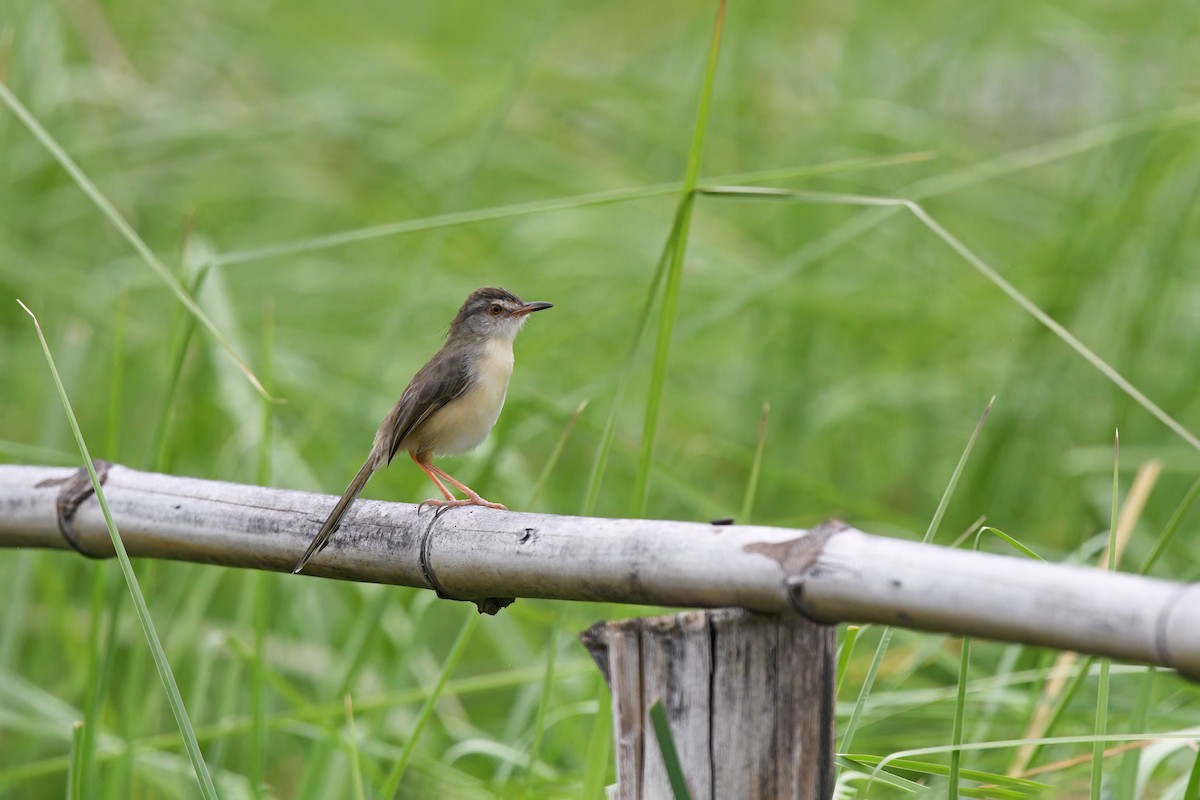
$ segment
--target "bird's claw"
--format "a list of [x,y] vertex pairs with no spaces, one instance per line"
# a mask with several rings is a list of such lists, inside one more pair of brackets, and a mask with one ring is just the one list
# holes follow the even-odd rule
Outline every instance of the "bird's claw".
[[421,502],[418,507],[418,515],[427,506],[438,509],[439,513],[450,508],[466,506],[480,506],[500,510],[509,510],[502,504],[488,501],[481,497],[475,496],[462,499],[428,499]]

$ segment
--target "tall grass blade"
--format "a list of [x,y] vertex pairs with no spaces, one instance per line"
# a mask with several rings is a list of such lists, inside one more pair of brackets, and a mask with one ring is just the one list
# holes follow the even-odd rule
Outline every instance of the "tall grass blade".
[[166,693],[194,770],[201,794],[207,800],[214,800],[217,796],[214,784],[202,754],[172,671],[123,543],[114,521],[83,436],[56,367],[48,344],[36,317],[31,310],[18,300],[21,306],[32,319],[53,379],[91,481],[94,492],[102,512],[139,621]]
[[122,398],[122,377],[124,373],[125,335],[129,305],[128,292],[122,292],[118,299],[115,311],[114,341],[111,366],[105,443],[105,452],[107,459],[116,462],[120,461],[119,446],[120,414]]
[[[159,415],[155,425],[148,462],[152,471],[166,471],[168,464],[168,448],[170,440],[170,424],[179,390],[185,359],[196,328],[195,318],[182,313],[176,324],[170,338],[171,343],[168,358],[169,370],[166,388],[159,407]],[[196,274],[189,287],[191,294],[198,295],[209,273],[208,267],[202,267]]]
[[[123,617],[123,606],[129,594],[122,574],[107,568],[105,614],[108,624],[103,649],[103,658],[96,681],[97,687],[92,718],[98,720],[104,699],[110,687],[116,683],[113,677],[116,673],[121,649],[121,626],[119,622]],[[104,795],[128,794],[128,784],[124,786],[125,791],[118,792],[114,790],[118,785],[113,780],[120,780],[122,776],[117,774],[104,782]],[[105,759],[114,759],[114,754],[110,751],[106,754],[104,748],[97,747],[93,756],[96,764]],[[89,785],[94,785],[99,773],[94,764],[89,774]],[[119,755],[126,755],[123,749]]]
[[974,549],[978,550],[982,536],[986,534],[991,534],[1010,546],[1025,556],[1029,558],[1044,562],[1043,558],[1030,548],[1017,540],[1013,537],[991,526],[982,526],[975,535],[974,542]]
[[450,676],[455,669],[464,652],[478,621],[478,616],[472,608],[464,622],[456,639],[447,655],[437,681],[427,697],[418,715],[413,728],[398,759],[384,781],[379,791],[379,797],[387,799],[396,797],[402,778],[422,733],[433,714],[438,700]]
[[[266,721],[266,637],[270,619],[270,582],[274,579],[270,573],[260,571],[254,575],[252,602],[254,649],[251,667],[250,706],[252,725],[248,750],[248,778],[255,798],[265,797],[268,743]],[[262,417],[257,456],[256,481],[261,486],[271,485],[272,465],[271,459],[275,405],[264,398],[262,404]],[[273,299],[268,298],[264,305],[262,364],[264,385],[269,389],[273,381],[272,368],[274,356],[275,308]],[[347,709],[349,714],[349,695],[347,694]]]
[[[372,591],[366,595],[363,607],[357,609],[353,616],[353,627],[340,638],[338,659],[344,667],[332,695],[342,697],[349,695],[356,678],[367,665],[381,638],[379,634],[385,611],[395,607],[395,595],[380,587],[371,587]],[[341,743],[337,720],[329,717],[324,720],[325,737],[317,742],[310,751],[305,768],[304,784],[313,788],[302,796],[322,797],[322,778],[332,773],[331,761]],[[277,687],[277,692],[296,706],[307,706],[310,700],[288,684],[286,691]],[[267,675],[268,679],[278,685],[278,676]],[[360,700],[359,709],[365,708]]]
[[[881,664],[890,643],[893,631],[891,627],[886,627],[883,631],[849,720],[846,725],[839,747],[839,752],[848,752]],[[994,395],[989,401],[971,434],[935,511],[922,541],[926,543],[932,541],[941,523],[965,466],[995,400]]]
[[1200,753],[1199,751],[1193,761],[1186,788],[1183,797],[1189,800],[1200,797]]
[[86,765],[84,755],[84,737],[85,722],[77,721],[73,724],[71,750],[70,754],[71,758],[67,778],[67,800],[83,800],[86,796]]
[[[89,645],[85,716],[80,749],[79,779],[83,787],[96,787],[95,759],[102,703],[108,686],[115,646],[114,634],[119,616],[115,602],[111,613],[105,617],[105,595],[111,570],[105,564],[97,562],[91,568],[92,589],[90,603]],[[117,304],[106,425],[106,455],[114,461],[118,460],[119,426],[125,351],[125,336],[129,305],[127,292],[121,292]],[[107,641],[104,635],[106,618],[110,626]],[[118,600],[122,596],[114,591],[114,597]]]
[[[1026,739],[1013,739],[966,743],[957,747],[963,751],[976,752],[1009,749],[1033,742],[1048,746],[1066,745],[1092,744],[1097,740],[1094,734],[1053,737],[1044,737],[1036,740]],[[1194,740],[1197,734],[1191,729],[1140,733],[1108,734],[1100,737],[1101,743],[1150,742],[1157,740]],[[917,756],[942,754],[954,748],[947,745],[907,749],[895,752],[883,757],[873,769],[872,778],[882,773],[887,766]],[[870,783],[867,794],[869,796]]]
[[[959,796],[962,751],[960,747],[964,740],[965,698],[969,675],[970,657],[972,641],[970,637],[963,637],[956,691],[956,701],[952,733],[952,743],[955,749],[951,751],[949,771],[949,780],[948,797],[953,800]],[[1041,561],[1040,557],[1029,548],[1006,534],[994,528],[983,526],[975,534],[973,540],[973,549],[977,551],[984,533],[991,533],[1012,546],[1027,557]]]
[[661,699],[652,704],[648,712],[649,717],[653,727],[671,787],[674,800],[692,800],[688,788],[671,729]]
[[641,449],[631,506],[634,518],[644,516],[648,497],[649,483],[665,381],[667,362],[677,314],[683,267],[703,150],[726,8],[726,0],[719,0],[697,114],[679,202],[676,213],[677,229],[667,271],[660,314],[657,342],[646,406]]
[[532,509],[541,495],[546,483],[553,472],[577,423],[588,405],[588,400],[583,400],[576,408],[559,437],[541,473],[535,482],[525,507]]
[[[624,368],[618,377],[614,400],[601,439],[589,478],[581,513],[591,515],[594,511],[615,432],[617,414],[620,408],[627,377],[650,316],[655,294],[675,248],[683,221],[677,214],[673,221],[672,230],[656,268],[656,272],[637,324]],[[753,176],[763,180],[795,177],[801,172],[796,167],[779,170],[769,170],[737,176],[726,176],[717,180],[735,181]],[[883,217],[875,217],[868,225],[848,228],[847,237],[854,239],[872,225],[882,221]],[[917,153],[898,156],[895,163],[923,160],[930,154]],[[847,162],[834,162],[829,165],[829,171],[838,171],[844,166],[868,166],[856,163],[852,160]],[[794,192],[789,194],[818,198],[823,202],[832,202],[827,194]],[[886,206],[882,210],[886,213],[889,206],[894,207],[894,201],[885,200],[872,204]],[[838,198],[851,198],[856,202],[874,199],[840,194]],[[677,191],[681,184],[663,184],[672,192]],[[824,254],[828,248],[819,248],[812,253],[814,257]],[[724,191],[738,193],[746,187],[735,187]],[[721,189],[698,189],[697,192],[721,192]],[[815,174],[815,167],[805,174]]]
[[911,200],[860,195],[783,190],[763,187],[737,186],[706,187],[704,193],[716,196],[764,199],[789,200],[826,204],[844,204],[881,207],[901,207],[906,209],[973,268],[1004,293],[1019,307],[1044,326],[1144,409],[1195,449],[1200,450],[1200,439],[1146,395],[1106,361],[1020,291],[940,224],[919,204]]
[[[109,570],[100,562],[92,567],[92,589],[90,603],[89,648],[85,714],[85,724],[80,745],[79,776],[84,786],[94,786],[94,772],[96,741],[96,733],[100,726],[100,716],[103,697],[108,684],[109,668],[105,638],[105,591]],[[117,616],[108,617],[110,629],[115,629]]]
[[[912,200],[922,200],[954,192],[1090,151],[1147,131],[1194,124],[1200,117],[1200,105],[1194,104],[1166,111],[1143,115],[1113,123],[1107,123],[1057,139],[1002,154],[992,159],[951,172],[920,180],[904,188],[903,195]],[[797,270],[860,238],[888,218],[897,205],[883,208],[876,208],[859,215],[803,248],[764,282],[737,293],[719,305],[706,310],[705,324],[713,324],[742,310],[760,295],[790,279]],[[733,176],[715,178],[713,183],[732,184],[762,182]]]
[[765,445],[767,425],[770,412],[770,402],[764,402],[761,414],[755,450],[751,465],[750,473],[744,498],[738,521],[742,524],[750,524],[760,476],[763,453]]
[[[1103,778],[1103,762],[1104,750],[1101,738],[1105,736],[1107,725],[1110,658],[1101,658],[1094,731],[1097,738],[1093,745],[1090,790],[1091,800],[1100,800]],[[1119,431],[1114,438],[1112,493],[1109,538],[1106,569],[1111,572],[1115,570],[1118,550],[1117,531],[1119,496]]]
[[266,779],[268,744],[266,714],[266,635],[269,625],[270,580],[272,576],[268,573],[260,572],[254,576],[253,613],[254,652],[251,670],[250,703],[251,729],[249,733],[248,762],[248,776],[255,798],[265,797],[264,787]]
[[1144,560],[1137,572],[1143,575],[1148,574],[1180,528],[1187,513],[1200,495],[1200,479],[1197,479],[1189,489],[1175,510]]
[[[381,238],[533,215],[677,195],[684,186],[682,180],[657,184],[602,191],[493,207],[446,213],[342,231],[315,237],[219,254],[212,259],[212,266],[223,267],[290,255],[305,254]],[[935,158],[933,153],[922,151],[883,156],[867,157],[725,175],[713,179],[722,183],[742,183],[783,180],[910,164]]]
[[[1015,778],[981,770],[961,770],[961,776],[966,779],[991,785],[979,789],[965,788],[961,790],[960,796],[990,798],[1021,798],[1033,796],[1042,797],[1045,791],[1051,787],[1033,780]],[[932,776],[944,776],[949,774],[949,769],[945,765],[906,757],[888,759],[889,766],[895,769],[917,772]],[[884,757],[866,754],[854,754],[841,757],[843,761],[849,761],[856,767],[872,767],[882,762]],[[920,784],[912,783],[911,789],[920,789]],[[880,773],[881,780],[887,773]]]
[[963,637],[961,645],[962,649],[958,676],[955,708],[952,731],[952,743],[955,747],[950,754],[949,776],[947,797],[951,800],[956,800],[959,796],[960,775],[962,752],[959,748],[963,742],[964,736],[965,699],[969,673],[971,642],[970,637]]
[[861,627],[857,625],[848,625],[846,629],[838,656],[835,690],[835,695],[839,693],[845,676],[847,666],[852,656]]
[[351,697],[348,693],[344,698],[346,733],[345,739],[350,753],[352,784],[354,789],[354,800],[366,800],[366,796],[363,779],[361,758],[358,745],[358,736],[354,719],[353,706]]
[[[1152,459],[1140,467],[1114,526],[1110,525],[1109,543],[1103,550],[1099,567],[1112,570],[1119,561],[1125,545],[1132,535],[1138,519],[1161,469],[1161,463]],[[1060,677],[1052,680],[1044,687],[1033,717],[1026,730],[1026,738],[1036,741],[1038,737],[1049,735],[1063,717],[1074,695],[1078,692],[1096,660],[1094,656],[1086,656],[1080,663],[1079,668],[1069,683]],[[1010,774],[1020,773],[1033,762],[1040,750],[1040,745],[1035,743],[1023,747],[1018,751],[1010,769]],[[1168,541],[1191,503],[1186,496],[1159,538],[1159,544]],[[1079,657],[1073,653],[1061,653],[1056,660],[1056,669],[1074,662]]]
[[980,433],[996,399],[994,395],[988,402],[969,439],[955,467],[949,482],[941,498],[925,534],[922,540],[924,544],[932,541],[938,530],[963,471]]
[[208,332],[229,355],[256,390],[265,397],[270,397],[256,375],[182,285],[108,199],[32,114],[10,90],[4,82],[0,80],[0,99],[21,121],[132,246],[177,299]]
[[[261,408],[261,418],[260,433],[256,456],[256,482],[262,487],[270,484],[272,473],[271,457],[273,441],[273,429],[275,405],[264,399]],[[267,298],[263,305],[262,356],[264,386],[269,387],[273,381],[272,366],[274,355],[275,329],[275,304],[273,298]]]
[[[285,732],[293,729],[298,724],[336,722],[344,717],[344,707],[341,701],[305,707],[306,695],[273,676],[279,691],[295,707],[287,711],[269,715],[267,719],[267,730]],[[537,665],[501,672],[448,681],[441,695],[457,697],[527,685],[541,681],[544,676],[544,666]],[[0,785],[65,773],[70,767],[69,757],[64,754],[0,769]],[[357,703],[360,713],[386,711],[399,705],[417,703],[425,699],[433,686],[419,686],[411,688],[374,694]],[[199,742],[243,735],[252,730],[252,719],[248,716],[237,716],[194,729]],[[178,748],[183,740],[179,733],[170,731],[129,739],[129,748],[134,754],[152,753],[157,750]],[[588,657],[559,664],[555,672],[561,679],[594,676],[596,664]],[[110,762],[125,755],[124,745],[110,740],[97,750],[97,761]],[[123,796],[129,792],[109,793],[102,796]],[[230,645],[237,649],[237,640],[230,640]]]
[[[1150,666],[1140,680],[1139,692],[1131,715],[1128,729],[1135,731],[1147,729],[1156,680],[1160,674],[1156,667]],[[1123,755],[1118,769],[1110,787],[1113,794],[1117,797],[1135,797],[1140,765],[1140,756],[1138,752],[1132,751]]]
[[588,740],[585,752],[581,797],[585,800],[599,800],[605,796],[604,789],[609,767],[613,736],[611,699],[609,689],[597,675],[595,697],[597,704],[597,711]]
[[895,630],[889,626],[881,628],[881,636],[873,656],[869,664],[850,716],[844,728],[838,747],[838,752],[843,753],[849,752],[852,743],[867,702],[873,689],[877,675]]
[[1148,397],[1061,324],[1056,321],[938,223],[919,205],[905,200],[904,205],[924,224],[982,275],[996,286],[1016,304],[1050,331],[1148,412],[1195,449],[1200,450],[1200,439]]
[[[1095,660],[1095,656],[1086,656],[1079,661],[1076,672],[1065,685],[1054,706],[1047,716],[1040,730],[1047,734],[1054,729],[1065,714],[1071,702],[1082,687],[1090,673],[1091,667]],[[1041,749],[1041,737],[1028,737],[1030,744],[1018,751],[1016,758],[1009,771],[1010,775],[1023,773],[1027,767],[1034,762]]]
[[535,769],[539,757],[545,731],[545,720],[552,701],[552,692],[555,682],[555,674],[558,651],[558,635],[565,616],[566,603],[557,603],[549,634],[547,637],[545,675],[541,688],[538,708],[535,716],[533,737],[525,770],[525,787],[527,796],[536,796],[533,792],[533,784]]
[[658,292],[666,272],[669,256],[679,232],[679,225],[676,219],[656,265],[656,269],[643,302],[622,367],[617,377],[612,402],[588,478],[581,514],[590,517],[594,512],[602,485],[608,459],[615,436],[617,421],[628,381],[639,347],[648,327]]

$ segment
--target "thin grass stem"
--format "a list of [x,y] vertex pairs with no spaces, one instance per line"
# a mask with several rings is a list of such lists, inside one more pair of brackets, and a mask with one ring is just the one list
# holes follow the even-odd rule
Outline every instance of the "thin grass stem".
[[100,507],[141,627],[165,690],[192,765],[201,794],[207,800],[217,800],[216,790],[202,754],[171,668],[114,520],[85,441],[56,367],[48,344],[36,317],[31,310],[18,300],[21,306],[32,319],[49,368],[86,468],[91,479],[92,487]]
[[597,674],[595,698],[597,705],[597,711],[585,750],[581,796],[586,800],[599,800],[605,797],[606,778],[609,770],[613,736],[611,699],[609,690]]
[[149,266],[158,278],[231,358],[257,391],[264,396],[269,397],[256,375],[183,286],[139,235],[133,227],[33,115],[10,90],[4,82],[0,80],[0,100],[9,108],[76,183]]
[[674,800],[691,800],[691,796],[680,760],[670,725],[661,699],[657,699],[651,706],[648,713],[665,767]]
[[835,690],[835,696],[840,693],[841,687],[846,673],[846,669],[852,656],[857,639],[862,627],[858,625],[847,625],[838,657]]
[[[526,216],[677,195],[684,187],[683,180],[650,185],[599,191],[577,195],[457,212],[453,212],[342,231],[315,237],[219,254],[212,261],[212,266],[223,267],[284,256],[303,254],[386,237]],[[775,181],[910,164],[935,158],[934,154],[924,151],[876,157],[867,157],[726,175],[713,179],[722,183],[741,183]]]
[[683,267],[702,158],[726,8],[726,0],[719,0],[691,144],[687,161],[680,199],[676,212],[677,228],[666,273],[656,347],[645,411],[641,448],[631,505],[633,517],[644,516],[647,504],[651,469],[653,462],[669,352],[677,314]]
[[[880,666],[890,644],[893,630],[890,626],[884,629],[849,719],[845,727],[839,747],[840,752],[849,752],[851,744],[875,681]],[[994,395],[989,401],[971,434],[939,502],[922,541],[927,543],[933,540],[944,516],[965,466],[995,400]]]
[[86,796],[85,787],[87,786],[85,778],[86,772],[86,767],[84,755],[85,723],[77,720],[73,725],[70,755],[70,766],[67,777],[67,800],[83,800]]
[[530,496],[525,508],[533,509],[550,476],[553,472],[577,423],[588,405],[588,400],[583,400],[575,409],[559,437],[551,453],[530,492]]
[[[1094,730],[1097,739],[1093,744],[1090,789],[1091,800],[1100,800],[1103,780],[1103,766],[1104,752],[1103,743],[1100,738],[1106,734],[1107,724],[1110,658],[1101,658],[1100,663],[1100,671],[1097,694]],[[1114,437],[1113,465],[1111,509],[1106,569],[1111,572],[1115,570],[1118,556],[1117,528],[1119,504],[1119,432]]]
[[361,757],[358,745],[358,736],[355,723],[351,696],[346,694],[344,700],[346,731],[345,739],[350,757],[352,784],[354,791],[354,799],[359,800],[366,800],[366,794],[363,779]]
[[547,637],[545,675],[541,688],[538,707],[535,715],[533,736],[525,769],[525,787],[527,796],[537,796],[533,791],[533,783],[535,775],[535,767],[539,759],[546,725],[546,716],[552,702],[552,691],[555,685],[555,673],[558,651],[558,636],[565,617],[566,604],[557,602],[549,633]]
[[449,677],[453,672],[466,649],[479,618],[473,609],[466,618],[455,641],[447,655],[437,681],[419,712],[412,731],[409,736],[399,757],[380,788],[379,795],[383,798],[392,798],[396,796],[402,778],[422,733],[432,716],[438,701]]
[[766,438],[767,425],[770,413],[770,402],[764,402],[761,413],[755,449],[751,464],[750,473],[738,521],[742,524],[750,524],[760,478],[762,461]]
[[641,342],[649,325],[656,298],[666,272],[668,260],[675,239],[679,234],[678,220],[676,220],[661,253],[653,276],[638,316],[623,365],[617,377],[613,398],[595,455],[586,486],[585,497],[581,510],[582,515],[591,516],[595,511],[607,466],[608,460],[615,437],[617,422],[625,391]]

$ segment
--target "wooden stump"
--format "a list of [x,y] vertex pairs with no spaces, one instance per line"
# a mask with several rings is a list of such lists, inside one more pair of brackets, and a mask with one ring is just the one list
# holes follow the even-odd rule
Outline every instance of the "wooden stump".
[[774,800],[778,798],[824,800],[832,795],[836,629],[797,617],[761,615],[735,609],[685,612],[670,616],[597,623],[580,636],[598,664],[612,692],[617,784],[612,795],[623,800],[655,800],[673,797],[661,753],[647,714],[652,704],[662,699],[692,800]]

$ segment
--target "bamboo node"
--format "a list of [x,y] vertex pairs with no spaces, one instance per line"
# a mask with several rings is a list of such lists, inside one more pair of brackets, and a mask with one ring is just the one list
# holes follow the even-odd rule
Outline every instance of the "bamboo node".
[[[80,467],[67,477],[46,479],[36,484],[35,488],[61,487],[56,502],[57,522],[59,530],[70,547],[85,557],[100,560],[114,557],[115,553],[94,553],[85,548],[74,529],[73,520],[79,508],[94,492],[89,472],[85,467]],[[93,465],[100,484],[103,485],[113,464],[99,459],[93,459]]]
[[[468,598],[454,596],[439,580],[433,567],[431,556],[432,539],[435,525],[445,508],[441,508],[429,520],[422,535],[418,556],[420,570],[427,583],[440,599],[475,603],[479,614],[493,615],[515,602],[515,598],[509,597]],[[526,536],[532,533],[532,529],[526,529]]]

